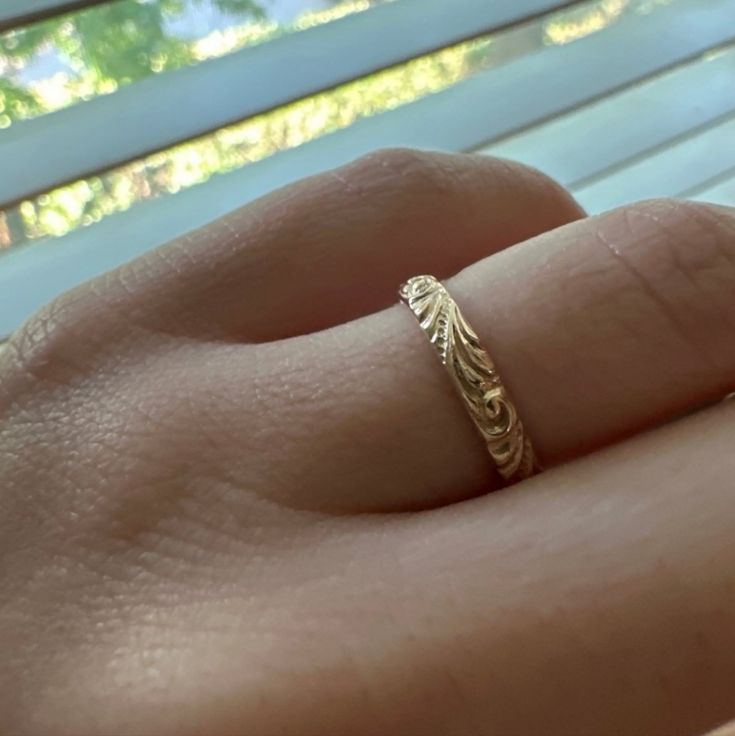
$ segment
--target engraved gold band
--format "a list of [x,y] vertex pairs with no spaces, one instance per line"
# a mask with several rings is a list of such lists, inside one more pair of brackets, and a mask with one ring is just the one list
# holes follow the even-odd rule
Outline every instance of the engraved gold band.
[[445,287],[434,276],[422,275],[410,279],[400,288],[400,296],[414,314],[447,370],[473,421],[485,441],[490,455],[507,485],[529,477],[541,470],[529,439],[526,435],[514,405],[500,379],[492,361]]

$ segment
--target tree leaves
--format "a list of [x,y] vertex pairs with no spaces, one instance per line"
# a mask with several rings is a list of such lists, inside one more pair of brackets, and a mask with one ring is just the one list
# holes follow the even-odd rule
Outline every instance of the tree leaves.
[[[119,0],[113,3],[101,5],[38,23],[28,27],[0,35],[0,66],[3,70],[1,92],[5,98],[5,109],[2,113],[12,121],[43,111],[44,104],[29,88],[20,82],[20,73],[37,55],[46,51],[55,52],[74,74],[79,87],[90,90],[94,94],[103,93],[162,71],[177,69],[195,62],[190,42],[171,32],[171,24],[188,11],[192,3],[204,4],[205,0],[157,0],[151,3],[140,0]],[[254,0],[207,0],[222,12],[244,19],[263,20],[267,15],[262,5]]]
[[9,79],[0,77],[0,128],[8,126],[12,120],[39,114],[43,111],[43,107],[33,93]]

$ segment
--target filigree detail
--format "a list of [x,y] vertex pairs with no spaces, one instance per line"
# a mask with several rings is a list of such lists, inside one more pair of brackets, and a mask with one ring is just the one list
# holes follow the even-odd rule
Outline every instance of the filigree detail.
[[525,435],[523,426],[490,357],[480,344],[477,336],[444,286],[434,276],[424,275],[411,278],[400,288],[400,295],[418,319],[421,327],[434,347],[441,361],[446,367],[473,421],[484,438],[489,452],[504,480],[509,483],[531,476],[539,469],[529,440]]

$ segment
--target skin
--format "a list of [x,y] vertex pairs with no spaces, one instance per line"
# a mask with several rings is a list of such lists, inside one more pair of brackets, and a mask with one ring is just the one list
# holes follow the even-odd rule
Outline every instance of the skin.
[[[0,732],[11,734],[247,734],[317,736],[527,734],[701,734],[735,717],[735,507],[733,502],[735,403],[719,401],[735,387],[735,214],[726,209],[671,201],[646,202],[588,219],[566,192],[537,172],[499,160],[389,150],[288,188],[65,295],[31,319],[0,352]],[[547,471],[504,491],[448,379],[407,309],[395,302],[398,283],[419,272],[443,277],[494,358]]]
[[709,734],[709,736],[731,736],[735,735],[735,721],[729,723],[722,726]]

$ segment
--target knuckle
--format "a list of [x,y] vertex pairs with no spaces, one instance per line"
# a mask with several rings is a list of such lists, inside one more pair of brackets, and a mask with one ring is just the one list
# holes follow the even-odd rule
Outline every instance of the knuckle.
[[684,217],[689,219],[694,227],[699,227],[704,235],[715,238],[719,245],[735,251],[735,210],[705,203],[690,201],[674,201],[674,206],[678,207]]
[[7,346],[17,370],[39,380],[64,381],[77,362],[80,345],[87,344],[93,328],[99,319],[99,313],[90,302],[86,289],[77,289],[55,299],[43,307],[24,323],[9,339]]
[[409,190],[446,188],[449,184],[445,166],[440,155],[428,152],[405,148],[387,148],[365,155],[343,169],[342,177],[356,188],[363,189],[382,189],[387,186],[393,189]]
[[648,227],[653,226],[660,236],[654,240],[666,250],[672,261],[682,269],[698,271],[704,268],[715,268],[722,272],[733,269],[735,262],[735,211],[703,203],[673,199],[653,199],[631,205],[625,209],[625,216],[632,232],[643,235]]
[[575,217],[584,216],[584,211],[571,194],[562,184],[548,174],[534,167],[524,163],[496,158],[493,161],[495,166],[505,174],[508,182],[525,189],[529,199],[540,203],[545,202],[547,206],[569,211],[570,216]]
[[597,239],[605,245],[630,273],[632,289],[647,300],[668,323],[667,329],[675,333],[692,348],[691,354],[712,367],[720,362],[724,345],[730,344],[735,326],[735,301],[731,298],[735,290],[735,218],[726,210],[703,204],[672,199],[656,199],[633,204],[603,216],[596,226]]
[[441,213],[469,218],[485,208],[488,199],[500,196],[509,208],[508,217],[526,216],[525,205],[532,201],[536,217],[548,224],[548,229],[583,216],[584,212],[567,190],[552,178],[538,170],[524,164],[480,154],[452,154],[401,148],[388,148],[366,155],[340,170],[337,177],[348,190],[365,197],[379,205],[382,212],[392,212],[401,217],[407,206],[436,214]]
[[708,204],[689,200],[662,197],[644,200],[625,206],[623,209],[631,213],[638,213],[659,221],[663,224],[672,224],[677,225],[689,221],[696,223],[708,220],[713,216],[716,209],[721,209]]
[[[573,196],[562,184],[546,173],[534,167],[521,162],[475,153],[472,157],[475,165],[472,170],[466,170],[466,176],[470,182],[479,177],[484,183],[486,189],[504,197],[508,216],[527,221],[531,211],[536,222],[544,224],[542,231],[551,230],[560,225],[583,218],[586,213]],[[538,233],[532,231],[528,237]]]

